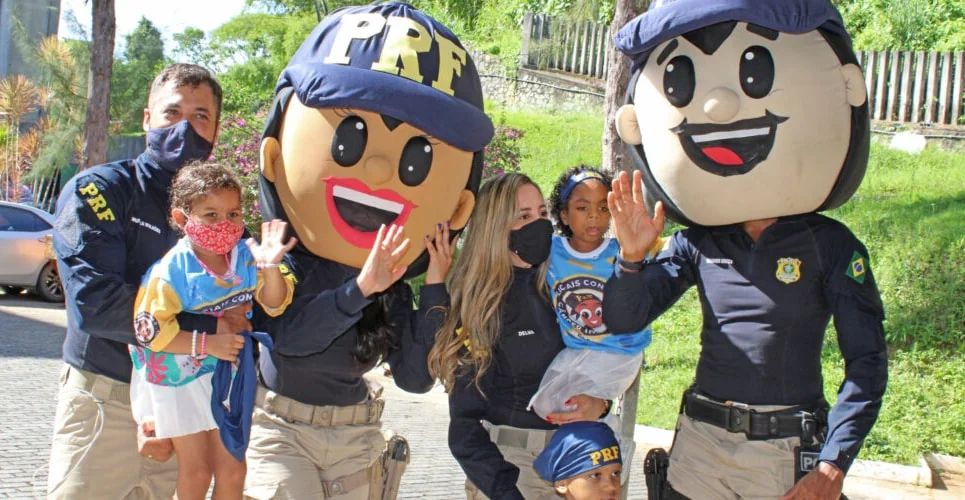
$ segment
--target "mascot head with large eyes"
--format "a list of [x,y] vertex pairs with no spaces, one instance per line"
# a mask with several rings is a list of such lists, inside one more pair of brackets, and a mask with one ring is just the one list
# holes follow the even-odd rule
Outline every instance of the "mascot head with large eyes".
[[473,61],[452,32],[432,18],[402,2],[343,8],[324,18],[290,60],[279,79],[261,148],[261,207],[266,219],[286,219],[305,250],[320,257],[361,269],[382,224],[403,226],[412,243],[401,263],[408,266],[407,277],[419,274],[426,269],[425,235],[433,235],[437,224],[449,221],[454,235],[465,226],[471,213],[482,173],[482,151],[493,135],[493,125],[484,112],[481,85]]
[[849,199],[861,182],[867,164],[869,144],[869,116],[865,84],[840,14],[828,0],[663,0],[622,28],[615,40],[616,46],[634,61],[627,103],[617,112],[617,130],[622,139],[632,147],[637,167],[642,171],[648,202],[662,201],[669,217],[685,225],[722,225],[836,208]]

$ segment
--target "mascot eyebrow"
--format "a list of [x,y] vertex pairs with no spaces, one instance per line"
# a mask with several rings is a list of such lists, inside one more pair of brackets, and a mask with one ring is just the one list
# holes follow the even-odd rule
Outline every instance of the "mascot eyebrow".
[[[712,55],[723,44],[736,27],[737,21],[728,21],[705,27],[683,34],[683,37],[707,55]],[[747,23],[747,31],[772,41],[778,38],[780,32],[758,25]],[[671,40],[658,56],[656,61],[658,65],[663,63],[679,46],[677,40]]]

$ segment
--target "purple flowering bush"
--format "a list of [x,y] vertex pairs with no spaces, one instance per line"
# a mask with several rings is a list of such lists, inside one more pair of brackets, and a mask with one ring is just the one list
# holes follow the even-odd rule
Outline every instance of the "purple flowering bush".
[[217,145],[214,152],[214,160],[232,169],[239,178],[242,186],[242,204],[245,224],[254,237],[259,238],[262,219],[258,198],[259,155],[262,130],[266,115],[265,111],[260,111],[251,116],[230,115],[223,118]]
[[523,134],[522,130],[500,124],[496,126],[493,139],[486,147],[484,153],[484,163],[482,179],[484,181],[492,177],[508,172],[520,172],[520,162],[523,157],[521,150],[521,141]]

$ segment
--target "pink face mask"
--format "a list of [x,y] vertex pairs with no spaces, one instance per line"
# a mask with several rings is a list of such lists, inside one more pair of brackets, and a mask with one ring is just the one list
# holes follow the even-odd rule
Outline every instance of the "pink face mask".
[[221,255],[227,254],[238,244],[245,228],[226,219],[216,224],[203,224],[190,217],[184,229],[191,242],[201,248],[210,252]]

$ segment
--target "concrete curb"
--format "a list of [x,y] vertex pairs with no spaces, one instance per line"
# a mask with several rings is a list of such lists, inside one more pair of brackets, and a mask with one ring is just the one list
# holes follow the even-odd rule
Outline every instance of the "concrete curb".
[[[857,459],[849,470],[848,477],[858,477],[876,480],[881,480],[922,487],[932,488],[934,484],[932,469],[924,458],[920,458],[920,466],[910,466]],[[645,454],[649,447],[663,447],[669,449],[673,441],[674,431],[636,424],[634,438],[639,452]]]

